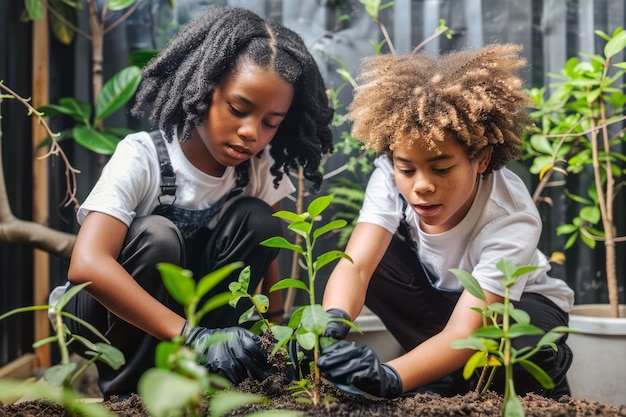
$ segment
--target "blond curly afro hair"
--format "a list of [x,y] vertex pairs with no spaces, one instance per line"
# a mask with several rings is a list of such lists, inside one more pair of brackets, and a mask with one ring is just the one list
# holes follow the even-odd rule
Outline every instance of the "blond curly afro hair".
[[450,132],[464,146],[470,159],[475,159],[489,146],[493,147],[491,161],[485,174],[502,167],[512,159],[520,158],[521,152],[521,136],[525,127],[533,124],[523,107],[533,102],[524,91],[518,72],[527,62],[518,55],[522,46],[513,44],[487,45],[478,51],[464,51],[433,57],[424,54],[398,55],[383,55],[365,58],[353,101],[349,107],[350,117],[353,122],[352,135],[379,154],[391,155],[396,144],[423,146],[430,150],[436,150]]

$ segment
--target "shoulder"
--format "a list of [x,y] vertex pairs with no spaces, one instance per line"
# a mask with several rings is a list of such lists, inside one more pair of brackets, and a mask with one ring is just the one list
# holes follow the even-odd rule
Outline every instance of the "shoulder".
[[488,204],[492,210],[500,210],[505,214],[513,215],[518,214],[524,214],[536,218],[538,221],[540,217],[536,205],[533,201],[528,187],[520,177],[512,171],[506,168],[495,171],[490,175],[489,188],[489,199]]

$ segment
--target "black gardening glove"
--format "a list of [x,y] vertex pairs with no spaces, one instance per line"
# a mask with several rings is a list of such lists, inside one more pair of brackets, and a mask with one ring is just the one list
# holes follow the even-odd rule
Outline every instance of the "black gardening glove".
[[382,364],[376,354],[370,347],[346,341],[339,341],[324,349],[317,363],[322,376],[342,390],[355,395],[370,395],[377,397],[393,399],[398,397],[402,394],[403,388],[401,379],[397,372],[390,365]]
[[[241,327],[232,327],[220,329],[209,329],[201,327],[193,327],[188,331],[186,322],[181,333],[185,338],[185,332],[189,331],[184,344],[198,353],[198,362],[206,366],[210,372],[221,374],[234,383],[238,383],[249,377],[259,380],[265,379],[270,373],[270,365],[267,360],[267,352],[262,348],[260,337]],[[208,339],[215,334],[225,334],[228,338],[224,341],[216,341],[207,346]]]
[[[338,321],[333,320],[328,323],[324,334],[322,335],[325,337],[330,337],[336,340],[344,340],[350,330],[350,326],[344,322]],[[331,308],[326,311],[330,319],[339,319],[350,320],[348,313],[341,309],[337,308]]]
[[[290,340],[287,344],[287,349],[290,359],[291,366],[287,369],[288,377],[294,380],[298,380],[303,376],[310,374],[310,363],[314,361],[313,352],[302,348],[296,340]],[[346,323],[339,321],[329,321],[325,331],[323,337],[331,338],[337,340],[343,340],[347,335],[350,329]],[[337,308],[332,308],[325,311],[331,320],[339,318],[347,320],[351,320],[349,316],[344,310]],[[302,351],[302,355],[298,354]]]

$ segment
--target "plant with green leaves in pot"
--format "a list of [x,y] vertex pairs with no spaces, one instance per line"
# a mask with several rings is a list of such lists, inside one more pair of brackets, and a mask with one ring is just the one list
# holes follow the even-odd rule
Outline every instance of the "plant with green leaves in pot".
[[546,88],[532,89],[528,92],[537,104],[530,114],[538,124],[537,130],[531,132],[526,144],[527,155],[533,160],[530,172],[539,175],[540,182],[534,196],[536,201],[542,201],[541,193],[550,183],[551,176],[556,172],[566,175],[588,176],[590,181],[586,196],[564,189],[567,196],[580,207],[579,213],[557,228],[557,234],[569,236],[564,249],[569,248],[579,239],[591,248],[595,248],[598,242],[603,242],[605,253],[605,269],[611,314],[615,317],[619,317],[619,286],[616,267],[616,243],[626,241],[626,237],[616,235],[615,203],[618,191],[623,188],[626,165],[626,155],[622,150],[626,140],[626,133],[622,126],[626,116],[624,112],[626,103],[622,80],[626,72],[626,62],[612,62],[626,49],[626,32],[619,28],[610,36],[598,30],[596,34],[606,41],[602,54],[580,54],[583,59],[576,57],[569,58],[560,75],[551,74],[557,81],[552,86],[555,90],[546,98]]
[[[626,62],[618,62],[626,50],[626,32],[620,27],[610,35],[596,30],[596,34],[606,42],[601,54],[580,53],[580,57],[570,57],[560,74],[551,74],[556,81],[552,86],[551,94],[546,97],[546,88],[528,90],[536,105],[531,114],[538,125],[525,142],[526,155],[532,160],[531,172],[539,176],[540,181],[534,195],[535,202],[551,201],[542,195],[546,187],[567,184],[562,190],[579,210],[556,228],[557,234],[567,236],[566,251],[576,242],[581,241],[604,257],[604,266],[599,268],[598,275],[591,273],[589,287],[598,286],[593,281],[604,272],[608,291],[608,304],[575,305],[570,315],[570,327],[582,333],[573,335],[567,340],[574,353],[574,361],[568,373],[572,396],[620,405],[624,403],[623,384],[614,380],[626,374],[626,363],[608,360],[606,369],[600,366],[596,358],[618,356],[626,347],[626,320],[623,316],[625,309],[619,302],[620,285],[617,267],[617,244],[626,241],[623,231],[618,230],[623,224],[618,206],[624,199],[618,199],[625,183],[626,163],[626,133],[624,129],[626,98],[624,91],[623,79],[626,74]],[[571,178],[589,186],[585,193],[571,192]],[[606,349],[605,353],[598,353],[599,348]],[[601,335],[601,340],[595,339],[593,335]],[[560,181],[551,181],[556,175]]]
[[[501,259],[496,266],[505,276],[500,282],[505,289],[504,303],[487,304],[487,299],[477,280],[467,271],[455,269],[450,270],[461,282],[467,291],[484,302],[484,308],[475,310],[483,316],[483,326],[464,339],[454,341],[451,347],[459,349],[472,349],[476,351],[468,360],[463,370],[463,377],[469,380],[478,368],[484,368],[476,389],[484,393],[488,389],[498,367],[505,367],[505,388],[502,415],[509,417],[524,415],[524,410],[515,390],[513,375],[513,366],[519,364],[537,380],[546,389],[554,389],[554,383],[550,377],[543,369],[532,362],[532,356],[545,346],[549,346],[556,350],[555,342],[570,330],[566,327],[558,327],[546,332],[530,323],[530,316],[523,310],[514,307],[510,300],[511,289],[517,278],[539,268],[535,266],[524,266],[518,267],[509,260]],[[536,345],[515,349],[512,345],[512,339],[523,336],[541,336]],[[489,375],[484,382],[488,368],[492,368]]]
[[[340,250],[333,250],[314,256],[314,250],[317,240],[325,234],[340,229],[348,223],[342,219],[333,220],[318,226],[314,224],[321,219],[322,214],[332,202],[333,196],[320,196],[311,201],[304,213],[297,213],[285,210],[278,211],[273,215],[288,222],[288,229],[302,238],[303,246],[291,243],[282,236],[272,237],[260,243],[265,246],[293,251],[301,257],[305,265],[308,279],[306,283],[295,277],[284,278],[272,286],[271,291],[275,291],[293,288],[305,291],[309,299],[309,304],[297,308],[290,316],[287,326],[272,326],[271,329],[277,342],[272,353],[287,346],[290,341],[296,341],[301,348],[313,352],[312,371],[314,379],[312,388],[308,386],[307,381],[301,374],[293,389],[295,395],[310,394],[312,403],[316,405],[320,403],[319,387],[321,379],[321,375],[316,363],[324,343],[333,343],[323,336],[330,321],[342,321],[358,331],[357,327],[349,320],[331,317],[315,299],[315,281],[318,271],[323,267],[340,258],[351,260],[347,254]],[[299,360],[305,355],[301,350],[298,357],[290,355],[295,367],[299,372],[300,368]]]
[[[118,349],[111,345],[107,338],[89,323],[62,310],[66,304],[89,283],[85,283],[70,288],[51,305],[41,305],[17,308],[0,315],[0,321],[16,314],[43,310],[48,311],[54,331],[54,335],[34,343],[33,348],[48,344],[57,343],[61,358],[60,363],[45,369],[42,380],[34,382],[29,382],[10,380],[0,380],[0,402],[10,402],[32,398],[42,398],[60,405],[70,412],[87,417],[108,417],[113,416],[101,404],[82,401],[81,397],[73,388],[74,383],[93,362],[100,361],[106,363],[114,369],[119,369],[124,363],[124,356]],[[94,342],[82,336],[71,334],[63,320],[74,320],[93,333],[100,341]],[[79,368],[76,362],[71,361],[69,350],[69,344],[81,344],[86,356],[90,358]]]
[[[198,353],[183,344],[187,335],[180,335],[169,341],[164,341],[158,344],[155,356],[156,367],[148,370],[140,377],[138,388],[139,394],[152,416],[156,417],[176,415],[195,416],[205,415],[208,407],[211,417],[220,417],[244,404],[266,402],[264,397],[228,389],[232,385],[226,378],[208,371],[206,367],[197,362]],[[174,264],[162,263],[157,265],[165,286],[172,297],[183,305],[187,324],[186,329],[190,329],[198,325],[202,317],[215,309],[228,304],[232,296],[228,291],[214,295],[200,305],[201,299],[220,282],[243,265],[240,261],[225,266],[204,276],[196,283],[190,271]],[[228,334],[216,332],[212,334],[206,342],[206,347],[225,342],[230,338]],[[301,414],[291,410],[283,411],[273,410],[271,416],[300,416]],[[259,412],[254,415],[269,415],[269,413]],[[208,394],[207,404],[202,403]]]

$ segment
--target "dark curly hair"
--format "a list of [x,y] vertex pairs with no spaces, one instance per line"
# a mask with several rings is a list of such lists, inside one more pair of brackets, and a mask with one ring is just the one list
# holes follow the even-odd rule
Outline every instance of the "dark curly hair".
[[[214,90],[224,75],[233,72],[242,65],[252,65],[257,68],[273,70],[282,78],[293,85],[294,97],[291,107],[271,143],[270,152],[275,161],[271,171],[275,178],[273,183],[277,187],[285,172],[302,165],[305,178],[312,181],[311,192],[318,192],[323,178],[319,168],[322,155],[333,151],[330,124],[333,116],[323,80],[316,63],[299,35],[278,23],[264,18],[246,9],[237,7],[213,8],[201,17],[185,24],[178,33],[153,60],[143,69],[143,80],[136,97],[136,103],[131,110],[132,114],[141,117],[147,113],[151,124],[163,130],[168,141],[172,141],[175,125],[182,129],[181,142],[189,139],[196,125],[200,123],[209,108]],[[242,186],[248,183],[249,160],[236,167],[239,176],[238,185]]]
[[451,133],[465,148],[470,159],[476,159],[489,146],[493,147],[492,157],[485,174],[501,168],[508,162],[521,156],[521,136],[526,126],[532,125],[531,117],[522,109],[533,101],[524,91],[518,71],[527,62],[519,54],[522,46],[511,44],[485,46],[477,51],[465,51],[449,53],[438,57],[431,57],[424,54],[397,55],[383,55],[364,59],[362,72],[358,79],[363,83],[355,91],[354,99],[349,108],[353,123],[352,135],[365,142],[365,146],[381,154],[392,154],[394,146],[399,143],[408,144],[418,143],[430,149],[437,149],[447,133]]

